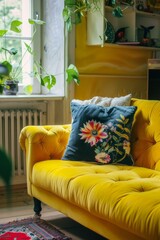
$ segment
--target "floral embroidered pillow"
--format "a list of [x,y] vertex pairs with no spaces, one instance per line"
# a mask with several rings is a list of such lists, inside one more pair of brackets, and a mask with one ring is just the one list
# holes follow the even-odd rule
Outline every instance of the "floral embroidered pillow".
[[133,161],[132,157],[130,153],[130,138],[134,114],[136,110],[136,106],[122,106],[106,107],[95,105],[81,105],[75,102],[71,102],[71,107],[73,120],[72,125],[72,129],[69,141],[66,150],[62,159],[64,160],[87,161],[95,161],[99,163],[105,164],[109,163],[116,164],[116,163],[121,164],[133,165]]

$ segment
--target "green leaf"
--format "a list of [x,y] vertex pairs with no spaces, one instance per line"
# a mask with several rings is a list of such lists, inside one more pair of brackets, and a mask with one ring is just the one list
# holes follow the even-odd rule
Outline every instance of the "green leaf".
[[18,27],[22,25],[22,22],[18,20],[13,20],[11,23],[10,30],[14,32],[19,33],[21,32],[21,29]]
[[33,68],[33,72],[32,73],[35,78],[41,83],[41,76],[40,76],[37,64],[34,62]]
[[116,131],[116,133],[119,137],[124,138],[127,140],[129,140],[129,138],[127,134]]
[[111,6],[115,6],[116,4],[116,0],[111,0]]
[[8,75],[8,70],[6,66],[2,64],[0,64],[0,77],[2,77]]
[[18,49],[13,48],[9,49],[5,48],[2,47],[2,51],[3,49],[4,51],[9,53],[11,55],[16,55],[18,51],[16,50]]
[[98,148],[96,148],[95,151],[96,154],[99,154],[100,152]]
[[122,130],[124,129],[122,125],[118,124],[116,126]]
[[[0,92],[2,90],[1,94],[3,91],[4,81],[5,83],[3,76],[2,77],[0,73]],[[1,78],[2,78],[2,79],[1,80]]]
[[38,72],[38,67],[36,63],[34,61],[34,67],[33,65],[34,69],[34,74],[37,74]]
[[41,84],[42,86],[46,86],[49,90],[56,84],[56,79],[54,75],[48,75],[43,78],[41,78]]
[[113,138],[114,142],[118,142],[118,140],[117,136],[114,136],[113,134]]
[[123,154],[122,150],[121,152],[120,149],[115,147],[116,152],[121,155]]
[[124,115],[120,114],[121,119],[124,121],[125,119]]
[[118,6],[114,8],[112,12],[113,16],[120,18],[123,17],[123,13],[121,8],[122,7]]
[[73,81],[75,81],[78,86],[80,82],[79,75],[79,73],[76,67],[72,64],[66,69],[66,74],[67,76],[66,81],[69,83]]
[[68,7],[75,6],[76,2],[75,0],[65,0],[65,6],[70,6]]
[[76,12],[75,15],[75,24],[78,24],[82,22],[82,13],[80,12]]
[[115,152],[115,148],[110,146],[107,147],[109,148],[104,150],[106,150],[108,154],[113,152],[114,150]]
[[70,32],[72,31],[72,22],[70,17],[66,22],[67,31]]
[[16,55],[18,51],[16,48],[12,48],[10,49],[11,55]]
[[125,118],[124,124],[127,124],[129,122],[129,118],[127,118],[126,120]]
[[24,87],[23,90],[25,94],[30,94],[28,95],[32,94],[33,88],[33,86],[32,85],[28,85]]
[[63,10],[62,14],[63,16],[64,22],[67,22],[68,20],[71,16],[71,12],[68,7],[65,7]]
[[41,20],[35,19],[28,19],[28,22],[33,25],[34,24],[41,25],[45,24],[45,22]]
[[0,33],[0,37],[3,37],[7,32],[7,30],[2,30],[1,28]]
[[12,70],[12,65],[7,61],[5,61],[1,63],[3,66],[7,68],[8,71],[7,74],[8,76]]
[[31,47],[31,46],[26,43],[24,43],[28,52],[32,55],[33,55],[33,51]]
[[71,11],[70,12],[69,8],[65,7],[63,10],[62,14],[63,16],[64,22],[66,23],[67,31],[71,32],[72,28],[72,24]]
[[130,132],[130,129],[125,127],[124,130],[125,132],[130,134],[131,130]]
[[118,122],[123,123],[123,121],[119,118],[115,120]]

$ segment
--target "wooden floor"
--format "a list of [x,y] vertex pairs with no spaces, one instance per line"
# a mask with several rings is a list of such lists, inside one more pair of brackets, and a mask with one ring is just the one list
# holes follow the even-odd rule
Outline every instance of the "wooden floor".
[[[33,217],[34,213],[33,212],[33,202],[31,197],[27,195],[26,185],[15,185],[12,190],[11,205],[9,206],[7,202],[6,194],[5,193],[5,189],[1,187],[0,190],[0,224],[6,223],[14,220],[25,219],[23,218]],[[106,239],[104,238],[84,227],[79,224],[71,219],[43,204],[42,218],[50,222],[55,226],[61,231],[72,238],[72,240],[102,240]]]

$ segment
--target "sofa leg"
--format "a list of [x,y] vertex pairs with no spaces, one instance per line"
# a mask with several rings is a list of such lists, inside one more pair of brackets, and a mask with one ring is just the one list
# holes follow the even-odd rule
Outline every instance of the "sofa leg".
[[38,219],[41,215],[41,213],[40,213],[42,209],[41,205],[41,201],[34,197],[33,196],[34,204],[34,208],[35,216],[33,217],[38,217]]

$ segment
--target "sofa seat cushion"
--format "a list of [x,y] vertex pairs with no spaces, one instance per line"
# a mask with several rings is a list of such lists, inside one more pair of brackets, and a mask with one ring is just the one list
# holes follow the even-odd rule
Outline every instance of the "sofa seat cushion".
[[65,200],[90,212],[90,214],[106,220],[117,225],[118,226],[131,232],[150,239],[159,239],[157,237],[160,233],[160,226],[159,222],[160,210],[160,172],[153,170],[134,166],[116,165],[99,165],[95,163],[78,161],[47,160],[36,163],[33,168],[31,183],[35,186],[44,189],[47,191],[57,195]]

